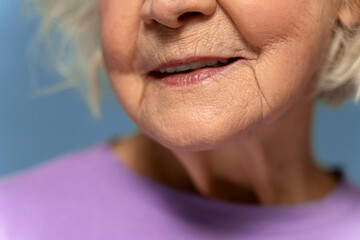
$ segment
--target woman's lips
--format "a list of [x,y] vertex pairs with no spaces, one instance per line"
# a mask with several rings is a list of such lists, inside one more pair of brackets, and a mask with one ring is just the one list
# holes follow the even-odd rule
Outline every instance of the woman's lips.
[[[177,87],[183,87],[199,83],[213,77],[228,68],[234,63],[242,58],[230,58],[227,63],[220,63],[215,66],[205,66],[201,68],[197,69],[190,69],[186,71],[180,72],[168,73],[163,70],[159,71],[162,69],[179,66],[174,64],[175,63],[168,64],[158,68],[159,70],[150,72],[149,75],[153,80],[158,81],[168,86]],[[225,59],[218,59],[218,61],[222,61]],[[210,60],[214,62],[214,59]],[[189,62],[186,63],[189,64]]]

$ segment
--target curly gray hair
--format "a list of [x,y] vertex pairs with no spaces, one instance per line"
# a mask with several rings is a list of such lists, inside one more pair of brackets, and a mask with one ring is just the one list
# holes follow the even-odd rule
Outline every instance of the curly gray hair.
[[[100,115],[100,90],[98,82],[99,71],[102,67],[102,56],[100,48],[100,30],[98,18],[97,0],[28,0],[35,4],[36,11],[42,16],[42,19],[38,34],[41,39],[49,39],[53,33],[61,33],[60,50],[56,51],[57,56],[56,61],[56,65],[59,72],[71,85],[82,86],[84,99],[88,102],[93,116],[97,119]],[[355,101],[360,100],[360,26],[347,27],[338,22],[333,29],[333,36],[324,67],[323,67],[313,96],[318,99],[322,100],[330,106],[336,106],[341,104],[348,99],[353,96]],[[341,0],[352,8],[360,9],[360,0]],[[47,41],[50,47],[53,43],[52,41]]]

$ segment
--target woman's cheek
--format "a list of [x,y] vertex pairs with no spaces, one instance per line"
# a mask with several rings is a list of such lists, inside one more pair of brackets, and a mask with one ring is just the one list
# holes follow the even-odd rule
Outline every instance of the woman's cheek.
[[309,16],[305,16],[309,9],[311,0],[278,0],[274,1],[254,0],[245,0],[241,1],[227,0],[219,0],[233,21],[241,35],[252,45],[256,47],[263,47],[264,45],[271,44],[281,41],[293,35],[303,23],[303,21]]
[[141,20],[140,12],[142,4],[142,1],[116,0],[99,0],[99,6],[100,14],[99,12],[101,27],[101,38],[104,57],[106,65],[109,70],[114,69],[126,73],[133,71],[133,67],[131,63],[133,62],[135,49],[136,41],[140,26]]

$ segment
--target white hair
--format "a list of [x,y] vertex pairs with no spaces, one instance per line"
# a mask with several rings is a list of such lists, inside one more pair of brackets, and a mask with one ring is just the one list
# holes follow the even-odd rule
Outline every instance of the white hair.
[[[98,81],[99,69],[103,67],[102,62],[102,54],[100,48],[100,31],[98,15],[98,0],[29,0],[35,6],[36,10],[42,17],[40,28],[37,36],[41,39],[47,39],[48,46],[53,47],[54,42],[50,39],[53,34],[61,34],[60,45],[55,52],[56,68],[70,86],[80,86],[84,97],[88,103],[94,117],[100,117],[100,91]],[[353,96],[355,101],[358,101],[360,97],[360,27],[356,26],[350,29],[338,22],[334,28],[332,41],[323,67],[318,80],[313,96],[318,99],[322,100],[330,106],[336,106],[341,104]],[[342,0],[347,3],[355,3],[350,6],[360,8],[360,0]],[[43,89],[39,92],[52,92]]]
[[35,96],[49,94],[64,89],[64,88],[77,86],[82,96],[88,103],[93,117],[100,118],[100,94],[98,78],[100,69],[102,64],[102,56],[100,46],[100,30],[98,16],[97,0],[27,0],[27,4],[33,10],[41,15],[41,23],[38,31],[30,48],[31,54],[36,54],[37,46],[43,44],[47,47],[47,52],[54,62],[56,69],[65,81],[59,84],[46,88],[39,89],[36,83]]
[[328,53],[326,62],[314,93],[316,97],[323,100],[330,106],[336,106],[341,104],[346,101],[349,97],[354,96],[354,100],[357,101],[360,99],[360,27],[355,27],[350,29],[344,26],[338,26],[334,28],[333,38]]

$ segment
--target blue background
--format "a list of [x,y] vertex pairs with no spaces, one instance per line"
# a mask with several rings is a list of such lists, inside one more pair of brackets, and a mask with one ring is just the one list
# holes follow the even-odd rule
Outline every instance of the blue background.
[[[126,116],[112,95],[105,96],[105,100],[102,105],[102,120],[97,122],[93,120],[86,104],[74,89],[67,89],[50,95],[34,98],[30,96],[33,90],[29,76],[29,59],[27,55],[30,40],[34,33],[37,23],[37,19],[30,20],[22,16],[22,0],[0,0],[0,177],[45,161],[60,154],[72,151],[92,145],[116,135],[124,135],[137,129]],[[314,121],[314,150],[318,160],[318,164],[324,168],[341,167],[347,175],[348,179],[360,187],[360,106],[350,102],[337,109],[328,109],[319,104],[317,105]],[[45,87],[62,80],[54,74],[38,67],[35,72]]]

